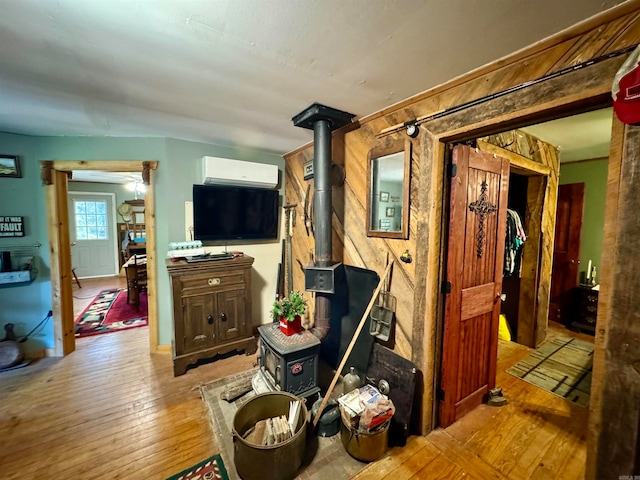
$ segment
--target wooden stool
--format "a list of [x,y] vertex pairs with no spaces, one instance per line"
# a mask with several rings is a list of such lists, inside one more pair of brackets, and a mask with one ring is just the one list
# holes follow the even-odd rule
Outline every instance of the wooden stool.
[[72,269],[72,274],[76,283],[79,288],[82,288],[76,273],[75,271],[76,269],[74,266]]

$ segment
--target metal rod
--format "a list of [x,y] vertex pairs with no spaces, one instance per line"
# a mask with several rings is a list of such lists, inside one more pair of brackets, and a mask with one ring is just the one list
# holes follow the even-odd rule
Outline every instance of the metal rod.
[[[427,116],[419,117],[414,124],[419,125],[460,111],[486,102],[506,95],[525,88],[581,69],[601,62],[627,53],[635,49],[640,44],[637,44],[621,49],[560,70],[531,81],[523,83],[499,92],[492,94],[458,105],[445,109]],[[402,130],[405,126],[407,122],[392,127],[388,127],[375,136],[382,137]]]

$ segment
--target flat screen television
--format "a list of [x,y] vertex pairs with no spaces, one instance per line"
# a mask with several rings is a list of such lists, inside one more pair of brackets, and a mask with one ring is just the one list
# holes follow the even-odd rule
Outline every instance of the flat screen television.
[[206,242],[245,240],[263,240],[278,239],[279,191],[270,189],[215,185],[193,185],[194,239]]

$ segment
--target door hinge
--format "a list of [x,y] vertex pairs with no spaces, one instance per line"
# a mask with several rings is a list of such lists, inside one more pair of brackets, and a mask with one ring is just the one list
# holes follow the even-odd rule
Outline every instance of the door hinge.
[[445,399],[445,393],[443,389],[441,388],[437,388],[436,391],[436,399],[440,401],[444,401]]
[[443,281],[441,286],[441,290],[443,294],[450,294],[452,286],[450,281]]
[[449,163],[447,169],[447,174],[449,178],[455,178],[457,174],[457,164],[453,163]]

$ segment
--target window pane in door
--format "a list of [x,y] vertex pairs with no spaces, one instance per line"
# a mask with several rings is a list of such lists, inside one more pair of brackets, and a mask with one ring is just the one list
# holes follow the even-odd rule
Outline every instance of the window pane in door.
[[75,201],[75,212],[76,236],[77,240],[104,240],[108,239],[107,219],[107,206],[105,201]]

